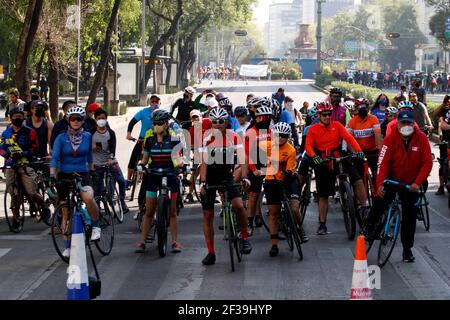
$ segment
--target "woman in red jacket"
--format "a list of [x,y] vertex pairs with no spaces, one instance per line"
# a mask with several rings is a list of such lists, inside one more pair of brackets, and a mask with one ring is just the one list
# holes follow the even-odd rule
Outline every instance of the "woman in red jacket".
[[374,227],[380,217],[385,211],[396,195],[396,190],[382,188],[385,179],[389,179],[397,181],[403,184],[411,185],[410,190],[400,190],[399,193],[402,204],[402,214],[401,237],[403,248],[403,261],[408,262],[414,262],[415,259],[411,250],[414,244],[414,240],[416,224],[416,204],[419,196],[418,192],[421,185],[426,185],[428,177],[432,168],[432,159],[431,150],[427,136],[418,129],[414,124],[414,114],[410,111],[401,111],[398,116],[397,129],[387,136],[383,142],[378,161],[377,186],[378,191],[369,218],[367,228],[368,240],[373,240],[375,233]]

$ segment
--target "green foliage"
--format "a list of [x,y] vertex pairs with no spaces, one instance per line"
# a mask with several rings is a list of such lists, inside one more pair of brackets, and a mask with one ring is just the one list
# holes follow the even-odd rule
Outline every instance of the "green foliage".
[[289,80],[297,80],[301,79],[301,75],[300,68],[298,64],[290,60],[282,60],[284,61],[272,63],[270,67],[272,71],[272,78],[273,80],[277,80],[278,74],[280,75],[280,80],[282,78],[283,70],[285,72]]
[[332,82],[336,79],[329,74],[323,73],[322,74],[316,75],[315,78],[315,84],[320,87],[323,88],[327,87],[327,86],[331,85]]
[[446,39],[445,36],[445,18],[449,16],[450,16],[450,10],[448,11],[439,11],[434,15],[430,18],[429,25],[432,34],[437,40],[441,46],[447,50],[450,48],[450,39]]
[[382,91],[378,89],[361,85],[348,83],[349,82],[336,81],[331,82],[331,86],[341,88],[344,93],[345,94],[349,94],[355,97],[356,99],[364,97],[364,98],[368,99],[371,104],[373,104],[378,96],[382,93]]

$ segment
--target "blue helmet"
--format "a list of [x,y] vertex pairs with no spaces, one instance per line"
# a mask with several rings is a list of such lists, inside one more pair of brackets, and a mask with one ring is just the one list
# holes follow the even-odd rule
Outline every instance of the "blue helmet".
[[248,115],[248,111],[246,107],[244,106],[238,106],[234,111],[235,116],[239,117],[243,117]]

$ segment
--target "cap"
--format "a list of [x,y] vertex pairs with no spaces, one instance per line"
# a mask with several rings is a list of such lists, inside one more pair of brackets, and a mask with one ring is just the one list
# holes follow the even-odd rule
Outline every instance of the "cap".
[[398,121],[401,122],[413,122],[415,121],[414,118],[413,112],[412,112],[408,110],[404,110],[406,111],[401,111],[398,115]]
[[161,100],[160,96],[159,96],[156,94],[152,94],[150,97],[150,99],[155,98],[159,100]]
[[90,104],[87,108],[87,111],[90,112],[94,112],[99,109],[101,109],[101,105],[97,103],[92,103],[94,104]]
[[193,118],[191,117],[196,116],[201,117],[202,115],[200,111],[198,110],[192,110],[190,113],[190,118]]

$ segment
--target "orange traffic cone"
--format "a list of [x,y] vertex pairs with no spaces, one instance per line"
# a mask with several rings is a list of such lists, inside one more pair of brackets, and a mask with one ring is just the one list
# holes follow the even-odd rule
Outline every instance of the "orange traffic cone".
[[360,236],[357,238],[356,251],[354,265],[352,281],[352,286],[350,294],[350,300],[372,300],[371,290],[369,286],[369,277],[367,261],[365,245],[365,240],[364,236]]

